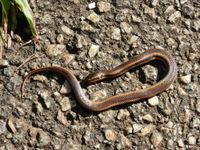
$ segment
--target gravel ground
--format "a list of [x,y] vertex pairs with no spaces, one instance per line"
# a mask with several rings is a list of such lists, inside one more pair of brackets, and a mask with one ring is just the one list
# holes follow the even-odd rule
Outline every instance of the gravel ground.
[[[35,16],[39,39],[35,46],[31,43],[19,50],[5,50],[4,60],[0,60],[0,129],[0,150],[9,149],[53,149],[57,150],[66,149],[139,149],[200,149],[200,33],[200,0],[171,0],[167,1],[155,0],[107,0],[94,2],[90,0],[42,0],[29,0]],[[81,82],[89,73],[97,70],[110,69],[130,59],[135,55],[142,53],[147,49],[155,47],[165,49],[173,55],[178,65],[178,75],[173,85],[166,91],[152,98],[135,103],[117,107],[98,113],[90,112],[78,105],[67,81],[60,75],[47,73],[35,75],[29,80],[25,87],[24,98],[20,99],[20,85],[23,78],[30,70],[46,66],[57,65],[71,69]],[[139,89],[155,83],[164,70],[163,65],[157,62],[153,62],[143,67],[136,69],[112,81],[106,81],[85,88],[88,97],[97,100],[117,94]],[[20,70],[16,71],[17,67],[32,54],[36,54],[40,57],[25,64]],[[15,37],[12,44],[12,49],[17,49],[21,43]]]

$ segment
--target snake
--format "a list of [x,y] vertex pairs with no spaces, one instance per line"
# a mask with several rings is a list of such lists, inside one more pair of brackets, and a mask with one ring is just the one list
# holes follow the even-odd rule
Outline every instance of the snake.
[[57,73],[61,75],[68,80],[69,83],[74,94],[76,99],[81,106],[90,111],[98,112],[106,110],[112,107],[128,103],[133,103],[142,100],[150,98],[168,89],[175,79],[177,74],[177,66],[175,60],[170,53],[163,49],[154,48],[152,49],[147,49],[144,53],[136,55],[130,60],[112,69],[108,70],[103,70],[92,73],[85,78],[84,83],[91,84],[104,80],[118,77],[130,70],[136,67],[144,65],[154,60],[158,60],[164,63],[166,74],[162,79],[154,84],[143,89],[117,94],[113,96],[106,98],[102,100],[90,100],[86,95],[83,90],[80,83],[77,79],[75,75],[68,69],[61,67],[56,66],[44,67],[37,69],[31,71],[25,76],[21,85],[21,91],[22,93],[26,81],[31,75],[41,73],[48,72],[52,72]]

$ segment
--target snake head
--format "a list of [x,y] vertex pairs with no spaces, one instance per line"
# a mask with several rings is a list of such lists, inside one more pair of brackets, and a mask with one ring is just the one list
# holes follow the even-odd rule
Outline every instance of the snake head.
[[98,71],[90,74],[85,78],[84,83],[88,85],[96,83],[102,81],[104,78],[104,73],[102,71]]

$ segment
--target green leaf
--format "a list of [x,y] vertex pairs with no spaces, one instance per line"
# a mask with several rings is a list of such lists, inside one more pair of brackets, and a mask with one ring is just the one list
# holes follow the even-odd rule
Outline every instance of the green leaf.
[[0,32],[0,42],[3,41],[3,37],[1,31]]
[[26,18],[29,24],[33,37],[36,37],[37,35],[37,34],[34,21],[32,11],[27,1],[28,0],[13,0],[13,1],[17,6],[20,11],[22,11]]
[[0,0],[2,5],[3,9],[5,12],[7,14],[10,8],[11,3],[10,0]]
[[0,0],[2,8],[2,25],[6,23],[7,23],[7,15],[8,15],[11,3],[11,1],[9,0]]
[[3,10],[5,14],[8,14],[10,8],[11,2],[10,0],[0,0]]

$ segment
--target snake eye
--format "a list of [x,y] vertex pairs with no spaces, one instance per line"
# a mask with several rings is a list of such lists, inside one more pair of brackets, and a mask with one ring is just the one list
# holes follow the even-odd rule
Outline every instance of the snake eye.
[[95,72],[87,76],[84,82],[87,84],[92,84],[102,80],[104,76],[104,74],[102,72],[98,71],[96,72]]

